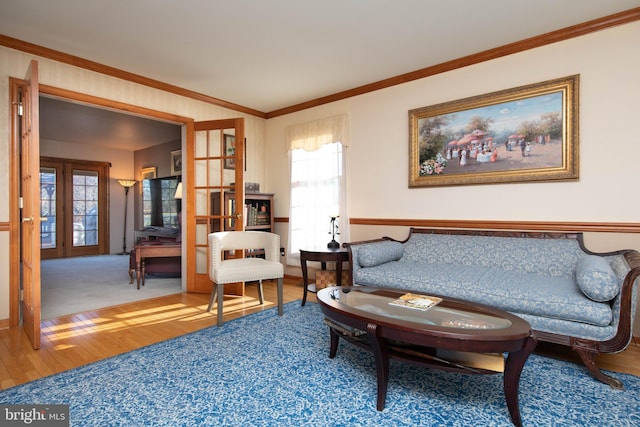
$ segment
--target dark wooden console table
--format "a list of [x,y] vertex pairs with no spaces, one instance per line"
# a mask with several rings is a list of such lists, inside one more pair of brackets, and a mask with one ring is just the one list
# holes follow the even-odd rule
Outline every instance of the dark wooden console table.
[[135,245],[136,257],[137,288],[140,289],[141,283],[144,287],[145,265],[145,258],[172,257],[180,257],[182,254],[182,248],[181,244],[142,244],[142,245]]

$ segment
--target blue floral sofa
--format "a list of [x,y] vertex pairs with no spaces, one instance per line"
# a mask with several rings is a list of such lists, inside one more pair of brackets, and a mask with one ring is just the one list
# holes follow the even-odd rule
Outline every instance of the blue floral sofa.
[[522,317],[530,323],[537,340],[568,346],[576,351],[593,376],[615,388],[622,388],[622,382],[601,372],[595,362],[598,354],[619,352],[625,349],[631,341],[636,301],[637,284],[640,273],[640,253],[634,250],[626,250],[597,254],[584,248],[582,233],[552,233],[411,228],[409,236],[404,242],[388,238],[346,244],[350,254],[351,284],[407,289],[413,291],[462,299],[495,307]]

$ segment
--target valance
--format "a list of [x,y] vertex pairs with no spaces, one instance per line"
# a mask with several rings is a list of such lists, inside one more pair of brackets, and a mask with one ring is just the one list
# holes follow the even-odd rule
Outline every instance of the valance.
[[349,143],[349,136],[350,132],[349,125],[349,118],[347,114],[342,114],[310,122],[292,125],[286,128],[286,134],[287,148],[289,151],[301,148],[307,151],[314,151],[326,144],[340,142],[346,148]]

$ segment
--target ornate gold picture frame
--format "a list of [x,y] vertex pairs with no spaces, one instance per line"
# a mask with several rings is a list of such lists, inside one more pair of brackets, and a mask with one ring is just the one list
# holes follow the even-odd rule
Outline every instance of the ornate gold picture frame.
[[441,186],[577,179],[579,175],[578,138],[578,96],[579,74],[553,80],[416,109],[409,110],[409,187]]

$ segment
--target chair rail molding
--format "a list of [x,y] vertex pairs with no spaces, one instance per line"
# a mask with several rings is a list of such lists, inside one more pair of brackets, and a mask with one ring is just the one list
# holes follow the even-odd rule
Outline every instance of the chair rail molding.
[[552,221],[507,221],[473,220],[413,219],[392,219],[370,218],[351,218],[350,223],[351,225],[403,226],[449,228],[488,229],[503,230],[559,231],[568,232],[601,232],[624,233],[640,233],[640,223],[594,222],[574,222]]
[[[619,233],[640,233],[640,223],[600,222],[579,222],[557,221],[508,221],[474,220],[415,219],[371,218],[350,218],[349,224],[354,225],[386,226],[426,227],[437,228],[456,228],[479,229],[509,230],[551,231],[574,232],[596,232]],[[285,217],[277,217],[273,220],[278,223],[288,223],[289,219]]]

